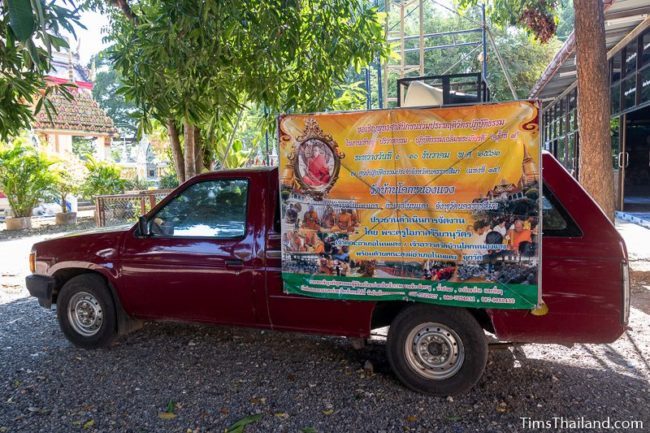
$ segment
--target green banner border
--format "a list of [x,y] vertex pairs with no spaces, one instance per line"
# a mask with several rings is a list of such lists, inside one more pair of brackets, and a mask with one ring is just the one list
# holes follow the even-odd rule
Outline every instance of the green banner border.
[[[451,306],[475,308],[511,309],[532,309],[537,306],[538,292],[537,285],[476,282],[460,282],[416,280],[397,278],[376,278],[302,274],[282,272],[285,293],[302,295],[316,298],[337,300],[376,301],[412,301]],[[363,295],[335,293],[317,293],[301,290],[301,286],[306,285],[312,287],[317,285],[309,284],[309,280],[340,281],[345,284],[322,286],[326,288],[342,290],[359,288],[354,287],[354,282],[366,282],[374,284],[391,283],[397,285],[408,285],[415,284],[428,286],[432,289],[416,290],[423,293],[438,294],[439,298],[435,299],[411,296],[406,293],[414,289],[402,288],[378,288],[378,290],[396,292],[392,294],[372,295]],[[480,289],[490,289],[495,288],[503,291],[503,295],[491,294],[483,294],[487,296],[501,299],[508,298],[516,299],[514,303],[503,303],[499,302],[489,303],[479,301],[481,294],[463,293],[458,293],[457,289],[464,286]],[[445,295],[460,296],[476,296],[476,302],[441,298]],[[454,290],[451,292],[439,292],[435,289],[440,286]]]

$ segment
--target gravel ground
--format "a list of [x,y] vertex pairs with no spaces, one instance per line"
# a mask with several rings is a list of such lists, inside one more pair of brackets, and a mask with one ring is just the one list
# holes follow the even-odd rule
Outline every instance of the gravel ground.
[[[589,420],[641,420],[648,430],[650,399],[650,272],[646,271],[650,243],[638,241],[639,233],[633,228],[621,227],[637,238],[633,247],[637,258],[633,272],[634,300],[631,316],[631,329],[615,343],[607,345],[576,345],[571,348],[554,345],[529,345],[516,349],[491,350],[485,375],[475,389],[462,397],[443,399],[423,396],[404,389],[389,370],[381,337],[364,348],[356,351],[346,339],[168,323],[147,324],[143,329],[120,339],[109,349],[86,351],[71,346],[59,331],[54,311],[43,310],[26,292],[23,282],[30,245],[43,237],[0,241],[0,432],[221,432],[242,418],[259,415],[244,431],[250,432],[490,432],[524,431],[521,417],[552,421],[554,416],[574,420],[584,417]],[[650,240],[650,231],[640,233]]]

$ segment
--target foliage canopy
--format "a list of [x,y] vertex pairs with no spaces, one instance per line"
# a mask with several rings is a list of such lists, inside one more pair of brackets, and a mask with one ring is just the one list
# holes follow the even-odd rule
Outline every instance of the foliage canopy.
[[46,99],[53,91],[63,91],[65,95],[70,96],[65,90],[67,85],[46,87],[45,76],[49,70],[52,51],[68,47],[67,41],[59,36],[63,30],[75,35],[73,24],[80,25],[76,11],[68,9],[67,5],[73,6],[72,2],[68,0],[61,2],[42,0],[6,0],[0,7],[0,138],[5,139],[10,136],[18,135],[19,131],[30,127],[34,113],[44,107],[49,114],[54,108]]
[[[110,54],[124,81],[120,93],[137,105],[145,126],[152,117],[169,126],[173,136],[175,127],[182,124],[186,170],[188,159],[202,159],[192,146],[194,140],[199,139],[206,148],[231,148],[230,134],[237,125],[246,104],[256,104],[267,107],[270,112],[317,111],[327,108],[336,97],[336,85],[344,81],[350,65],[358,68],[387,53],[380,14],[365,2],[353,0],[253,0],[245,2],[234,0],[197,2],[193,0],[143,0],[133,4],[129,14],[114,10],[110,37],[114,42]],[[190,128],[198,128],[197,134]]]

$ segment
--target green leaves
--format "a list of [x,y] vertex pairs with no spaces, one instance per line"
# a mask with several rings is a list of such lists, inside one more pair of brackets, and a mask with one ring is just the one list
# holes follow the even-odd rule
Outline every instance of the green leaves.
[[29,1],[21,0],[6,0],[6,5],[8,10],[9,16],[10,27],[18,40],[21,42],[27,41],[31,36],[34,30],[35,24],[34,17],[32,11],[31,3]]
[[556,32],[556,19],[558,11],[559,0],[547,0],[543,1],[535,0],[491,0],[487,1],[471,0],[459,0],[459,5],[461,9],[465,9],[476,6],[480,3],[486,3],[486,10],[492,21],[492,23],[502,27],[513,26],[517,26],[524,29],[531,34],[537,39],[543,43],[549,42]]
[[257,422],[263,416],[260,414],[254,415],[247,416],[241,419],[234,423],[225,430],[225,433],[243,433],[246,426],[253,423]]
[[[56,35],[65,30],[74,33],[73,23],[79,24],[77,13],[52,1],[40,0],[6,0],[0,10],[0,62],[2,69],[0,76],[0,139],[5,139],[18,134],[21,129],[30,128],[34,113],[31,105],[39,95],[39,91],[46,89],[45,76],[50,69],[50,60],[52,49],[57,50],[67,47],[67,42]],[[45,102],[39,102],[38,109],[43,106]],[[71,4],[68,0],[64,0],[63,4]],[[44,96],[50,95],[49,88]]]
[[47,193],[52,191],[52,187],[54,180],[54,175],[48,170],[53,162],[37,152],[33,148],[26,146],[24,137],[15,139],[12,146],[5,150],[0,150],[0,188],[7,196],[10,205],[17,217],[28,217],[32,216],[32,210]]
[[[187,119],[202,130],[205,146],[218,156],[230,158],[230,151],[224,153],[242,105],[267,107],[270,112],[303,111],[319,111],[330,108],[340,93],[338,86],[345,81],[347,72],[352,65],[361,68],[377,57],[387,56],[382,20],[376,9],[356,0],[269,1],[255,0],[244,2],[237,0],[180,0],[173,2],[158,0],[144,0],[131,4],[138,18],[136,23],[115,10],[110,38],[114,41],[110,55],[123,80],[122,89],[118,92],[138,107],[142,119],[153,118],[165,123],[167,119]],[[353,99],[358,95],[353,92],[347,95]]]
[[62,212],[66,213],[67,209],[64,203],[68,195],[72,194],[75,195],[79,193],[86,174],[86,170],[79,159],[74,156],[64,160],[56,161],[50,171],[53,177],[52,182],[52,188],[57,194],[62,204]]
[[89,198],[99,195],[105,195],[123,193],[126,186],[126,181],[120,177],[120,169],[114,164],[104,161],[100,161],[89,156],[85,166],[89,174],[81,186],[81,192],[84,197]]

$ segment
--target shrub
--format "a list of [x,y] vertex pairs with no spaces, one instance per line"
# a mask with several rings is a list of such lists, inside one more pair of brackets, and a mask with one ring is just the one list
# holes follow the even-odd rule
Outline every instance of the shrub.
[[89,174],[81,186],[82,197],[94,200],[94,196],[103,195],[119,194],[124,192],[127,184],[126,180],[121,178],[119,168],[114,164],[104,161],[99,161],[91,157],[89,157],[85,164]]
[[69,195],[75,195],[79,194],[85,175],[85,168],[80,161],[75,158],[59,162],[55,165],[54,176],[54,183],[53,187],[58,198],[61,202],[62,213],[67,213],[66,198]]
[[167,173],[160,178],[159,187],[161,189],[174,189],[179,186],[179,182],[175,172],[171,172]]
[[16,217],[31,217],[33,208],[37,205],[39,201],[52,191],[54,183],[54,174],[48,170],[53,162],[32,148],[25,145],[25,139],[16,139],[11,147],[7,149],[0,150],[0,188],[6,195],[9,203]]

